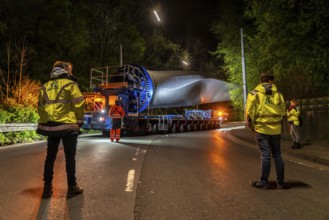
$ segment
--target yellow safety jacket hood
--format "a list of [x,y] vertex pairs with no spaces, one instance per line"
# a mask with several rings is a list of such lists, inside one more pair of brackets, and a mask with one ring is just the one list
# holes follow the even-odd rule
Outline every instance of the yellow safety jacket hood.
[[246,106],[246,113],[247,123],[257,132],[265,134],[273,135],[281,133],[281,122],[286,113],[285,108],[286,110],[285,102],[282,94],[278,92],[276,86],[270,83],[262,83],[257,86],[254,90],[249,93]]

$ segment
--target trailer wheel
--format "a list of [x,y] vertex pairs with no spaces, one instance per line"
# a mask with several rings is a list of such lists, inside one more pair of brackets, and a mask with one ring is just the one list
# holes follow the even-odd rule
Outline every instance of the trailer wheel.
[[177,128],[176,124],[173,124],[172,129],[172,133],[177,133]]
[[140,128],[139,126],[138,135],[141,136],[145,136],[147,132],[146,131],[146,127],[145,126],[141,126]]
[[183,133],[185,132],[185,126],[186,125],[182,124],[180,126],[180,132]]
[[198,124],[196,123],[193,124],[193,129],[194,131],[198,131]]
[[218,124],[216,120],[215,122],[213,122],[212,128],[215,129],[216,129],[218,128]]
[[191,132],[192,130],[192,128],[191,124],[189,124],[185,127],[187,128],[187,132]]
[[157,134],[158,133],[157,130],[158,132],[157,125],[157,124],[153,124],[152,127],[152,134]]
[[216,129],[216,126],[214,121],[212,122],[211,123],[211,129]]
[[199,129],[200,131],[204,130],[203,122],[202,121],[199,125]]

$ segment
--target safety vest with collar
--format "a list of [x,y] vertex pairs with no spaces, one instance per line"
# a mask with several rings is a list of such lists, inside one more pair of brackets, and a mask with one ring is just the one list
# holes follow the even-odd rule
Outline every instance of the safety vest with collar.
[[283,118],[286,114],[286,107],[284,99],[281,93],[278,92],[276,86],[270,83],[263,83],[258,85],[255,89],[248,94],[247,102],[246,107],[246,117],[248,122],[255,131],[259,133],[271,135],[281,134],[281,123]]
[[38,112],[40,117],[37,132],[40,134],[48,136],[58,136],[69,135],[68,131],[72,131],[77,134],[84,119],[84,105],[85,101],[83,96],[76,82],[66,78],[56,78],[47,82],[43,85],[39,91],[38,104]]
[[120,106],[115,105],[111,107],[109,113],[109,117],[114,118],[120,118],[124,117],[125,113],[124,109]]

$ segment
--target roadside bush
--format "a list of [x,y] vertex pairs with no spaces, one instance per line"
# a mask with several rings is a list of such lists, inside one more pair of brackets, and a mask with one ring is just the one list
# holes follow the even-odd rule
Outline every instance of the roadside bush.
[[12,132],[0,133],[0,146],[8,145],[12,144],[21,143],[28,143],[37,141],[41,140],[45,140],[45,137],[42,136],[37,134],[35,131],[18,131],[16,132]]
[[6,123],[35,123],[38,121],[39,117],[35,108],[33,107],[15,106],[11,107],[8,107],[7,110],[10,114],[11,112],[11,116],[8,122]]
[[2,109],[2,107],[0,107],[0,124],[3,124],[9,121],[10,121],[11,115],[13,115],[9,112]]
[[7,137],[2,133],[0,133],[0,146],[4,146],[8,141]]
[[[35,108],[31,106],[13,105],[13,106],[7,105],[1,106],[0,113],[0,124],[11,123],[37,123],[39,117]],[[0,146],[2,146],[19,143],[24,143],[36,141],[45,139],[44,137],[37,134],[35,130],[29,131],[20,131],[6,132],[0,133]]]

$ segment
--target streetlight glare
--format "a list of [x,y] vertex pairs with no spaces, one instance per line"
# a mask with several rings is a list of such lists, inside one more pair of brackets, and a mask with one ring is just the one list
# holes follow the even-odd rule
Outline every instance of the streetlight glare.
[[159,16],[156,10],[153,10],[153,12],[159,22],[161,21]]
[[185,61],[182,61],[183,64],[187,66],[189,65],[189,63]]

